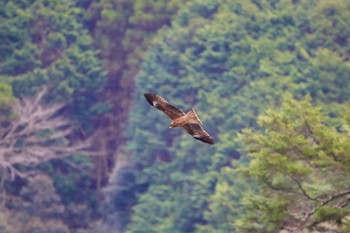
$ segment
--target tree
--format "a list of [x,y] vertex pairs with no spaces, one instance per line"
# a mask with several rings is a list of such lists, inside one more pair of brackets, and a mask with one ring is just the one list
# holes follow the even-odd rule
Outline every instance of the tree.
[[14,104],[13,111],[14,119],[10,122],[0,122],[2,126],[0,137],[0,163],[2,172],[1,176],[4,181],[8,176],[12,180],[17,176],[26,176],[17,167],[23,167],[34,166],[56,159],[61,159],[72,154],[86,151],[87,149],[91,148],[91,141],[77,142],[70,144],[67,138],[73,134],[74,130],[73,123],[66,118],[58,115],[58,113],[66,104],[56,104],[48,106],[42,106],[43,96],[48,93],[44,88],[34,99],[24,99],[18,103]]
[[289,96],[285,98],[283,104],[280,109],[267,111],[267,113],[259,116],[258,123],[263,132],[247,129],[239,136],[250,159],[247,166],[239,166],[238,170],[257,182],[259,192],[254,195],[246,195],[242,203],[245,211],[234,223],[240,232],[272,232],[279,228],[283,228],[300,232],[307,228],[327,232],[326,223],[337,224],[339,232],[349,230],[349,223],[345,218],[350,212],[348,207],[350,190],[348,181],[350,160],[347,151],[349,151],[349,126],[339,114],[336,118],[332,118],[319,108],[312,106],[310,98],[299,101],[293,99]]
[[[70,138],[74,133],[75,126],[72,121],[59,114],[65,104],[43,105],[44,96],[48,91],[44,89],[33,98],[26,98],[16,102],[12,106],[12,112],[13,118],[4,120],[0,122],[1,127],[0,140],[0,157],[1,199],[2,207],[1,212],[5,214],[8,222],[4,225],[6,231],[11,229],[16,226],[19,232],[26,232],[31,229],[39,229],[43,232],[54,232],[59,229],[65,232],[69,232],[69,226],[54,216],[63,215],[68,215],[71,211],[62,211],[65,207],[61,202],[61,198],[56,192],[53,184],[53,180],[40,169],[40,165],[46,164],[53,160],[63,160],[69,163],[68,157],[77,154],[91,155],[90,149],[92,148],[91,140],[77,141],[72,142]],[[26,210],[30,207],[34,207],[38,210],[30,213]],[[16,219],[26,219],[24,222],[18,223]],[[48,225],[44,224],[44,219],[48,219]],[[51,203],[50,207],[46,203]]]

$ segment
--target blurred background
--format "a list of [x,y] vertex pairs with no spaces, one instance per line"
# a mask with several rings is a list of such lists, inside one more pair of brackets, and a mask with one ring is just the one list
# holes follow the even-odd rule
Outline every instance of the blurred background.
[[[275,232],[350,232],[350,106],[350,0],[344,0],[96,0],[1,0],[0,5],[0,233],[192,233]],[[142,94],[146,92],[156,93],[184,111],[195,108],[206,130],[214,137],[216,144],[212,146],[196,141],[182,129],[167,129],[171,119],[150,106]]]

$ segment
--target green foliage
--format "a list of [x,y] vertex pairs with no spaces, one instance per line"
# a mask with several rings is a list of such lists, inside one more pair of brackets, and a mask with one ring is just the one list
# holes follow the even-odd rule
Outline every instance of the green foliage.
[[[49,105],[59,102],[67,103],[66,107],[57,113],[58,117],[67,118],[77,123],[78,127],[85,132],[94,128],[93,119],[109,110],[108,104],[100,101],[101,90],[105,87],[106,75],[93,47],[93,42],[83,24],[83,10],[74,6],[73,2],[68,0],[46,0],[24,1],[19,0],[9,1],[0,1],[0,106],[2,127],[5,133],[10,123],[18,131],[16,124],[16,116],[11,117],[11,109],[16,98],[21,99],[35,94],[46,86],[49,90],[44,99],[40,104]],[[73,156],[66,159],[65,164],[61,161],[53,161],[37,166],[22,166],[21,161],[31,158],[30,152],[23,148],[23,152],[14,165],[20,171],[32,172],[35,176],[17,178],[6,183],[1,195],[2,201],[7,204],[1,211],[6,215],[8,220],[4,229],[10,232],[67,232],[81,228],[87,228],[92,218],[96,213],[96,192],[93,185],[94,180],[86,176],[87,170],[91,168],[91,161],[82,161],[81,156]],[[41,146],[52,146],[79,145],[81,134],[76,134],[66,138],[64,133],[53,140],[46,140],[52,132],[40,132]],[[1,165],[1,176],[2,188],[7,172],[4,160]],[[43,157],[48,156],[38,148]],[[39,121],[40,116],[34,116],[35,120]],[[2,143],[2,147],[9,146]],[[79,169],[86,170],[82,173]],[[18,228],[12,229],[13,225]]]
[[[327,126],[337,124],[338,120],[323,122],[322,114],[305,102],[299,110],[309,109],[310,122],[319,128],[319,137],[324,138],[322,149],[311,147],[298,127],[303,127],[303,121],[297,120],[300,116],[292,108],[282,119],[279,114],[258,120],[265,128],[271,124],[287,132],[265,141],[257,150],[261,148],[261,156],[270,158],[247,162],[252,169],[247,175],[255,178],[251,182],[238,175],[226,176],[227,170],[234,174],[230,160],[245,154],[235,139],[238,132],[247,127],[253,129],[244,131],[253,141],[261,140],[256,133],[256,117],[270,106],[278,106],[284,94],[289,92],[298,97],[309,95],[320,105],[326,104],[328,110],[336,115],[341,104],[347,103],[350,95],[349,81],[347,77],[349,72],[348,45],[339,34],[348,30],[349,1],[339,1],[331,3],[327,1],[234,1],[200,0],[189,2],[180,10],[169,28],[163,28],[155,38],[146,56],[136,82],[134,109],[130,115],[128,131],[128,148],[135,166],[136,187],[145,187],[139,194],[141,201],[135,207],[129,227],[130,232],[148,232],[141,227],[143,222],[150,222],[148,230],[152,232],[162,232],[158,229],[170,229],[174,232],[226,232],[238,229],[244,225],[247,231],[256,227],[253,222],[263,215],[263,220],[256,229],[264,229],[268,232],[279,227],[283,218],[289,220],[290,214],[283,209],[293,203],[286,195],[273,195],[280,199],[267,204],[266,193],[259,183],[286,191],[298,189],[298,183],[289,177],[305,182],[304,177],[313,177],[314,167],[305,166],[305,161],[314,160],[315,166],[326,167],[328,162],[334,163],[326,154],[341,148],[345,141],[340,133],[331,134]],[[150,107],[143,97],[143,92],[156,92],[183,110],[195,107],[206,128],[218,142],[212,147],[201,144],[179,130],[168,130],[169,119]],[[329,195],[335,180],[316,179],[307,182],[309,195],[323,197]],[[187,224],[175,224],[171,217],[180,214],[181,210],[169,208],[166,212],[153,211],[149,214],[143,214],[144,210],[156,206],[182,206],[184,202],[189,210],[182,215]],[[200,179],[205,183],[206,191],[202,192],[194,187],[202,185],[194,183],[192,192],[187,192],[185,182],[178,182],[178,177],[182,180]],[[288,160],[282,152],[291,145],[301,150],[302,154]],[[153,189],[165,186],[165,199],[159,204]],[[259,195],[255,198],[248,198],[246,192],[253,194],[255,189]],[[257,205],[262,209],[261,214],[252,212]],[[284,121],[294,121],[299,125],[284,125]],[[348,160],[344,154],[337,166]],[[264,146],[272,146],[275,151],[263,150]],[[346,182],[343,178],[338,189],[344,188]],[[173,197],[185,194],[188,200]],[[218,198],[227,193],[227,200]],[[197,200],[204,204],[198,208]],[[196,202],[190,199],[196,195]],[[323,129],[328,132],[322,136]],[[257,188],[248,188],[255,184]],[[271,214],[265,217],[265,211]],[[246,218],[239,216],[246,213]],[[247,207],[246,212],[241,206]],[[235,222],[238,215],[240,220]]]
[[59,0],[51,1],[39,0],[34,2],[6,1],[1,3],[0,17],[1,21],[0,30],[0,49],[2,56],[0,62],[0,78],[7,80],[13,87],[14,95],[18,97],[35,93],[44,86],[49,86],[51,90],[47,101],[66,101],[71,114],[84,125],[97,111],[93,111],[94,105],[98,103],[98,95],[102,88],[105,80],[105,75],[92,47],[92,40],[82,26],[80,20],[82,12],[77,8],[72,6],[71,1]]
[[[250,183],[246,179],[242,179],[235,171],[235,170],[229,167],[225,167],[221,169],[215,188],[214,194],[209,198],[209,202],[208,207],[204,214],[206,220],[206,224],[197,225],[196,232],[211,233],[223,233],[230,232],[236,219],[236,213],[244,211],[240,206],[239,201],[243,198],[242,191],[250,188]],[[254,192],[255,191],[251,190],[251,197]],[[231,187],[235,187],[234,189]]]
[[348,209],[338,209],[327,206],[324,206],[319,208],[315,214],[315,220],[319,222],[330,221],[336,222],[340,222],[340,220],[350,214]]
[[140,63],[149,43],[158,29],[165,25],[170,24],[170,20],[172,16],[177,10],[180,5],[187,0],[175,1],[169,1],[159,0],[155,1],[143,0],[128,1],[122,0],[99,0],[93,2],[91,7],[86,16],[88,25],[96,42],[96,46],[100,49],[102,58],[105,60],[108,73],[111,79],[123,88],[129,88],[133,83],[135,74],[138,72]]
[[[274,232],[280,224],[282,218],[286,216],[287,212],[286,208],[288,203],[287,199],[280,198],[278,194],[273,194],[267,198],[257,195],[258,193],[251,194],[245,193],[245,194],[241,201],[244,205],[244,210],[241,214],[245,217],[235,219],[234,225],[237,232]],[[269,213],[266,216],[265,213]]]
[[[349,231],[349,225],[346,221],[349,157],[349,112],[347,108],[350,96],[349,33],[350,3],[346,0],[254,0],[240,1],[196,0],[186,1],[114,0],[78,1],[60,0],[10,1],[0,1],[0,103],[1,119],[11,119],[11,106],[15,98],[33,94],[44,86],[51,88],[45,103],[60,101],[68,102],[68,107],[62,111],[79,122],[86,131],[94,127],[90,120],[103,114],[110,109],[115,99],[118,106],[113,108],[124,114],[130,105],[130,98],[137,74],[135,94],[127,125],[128,150],[133,170],[118,185],[114,202],[124,221],[129,221],[126,232],[180,232],[274,232],[283,226],[303,225],[313,227],[324,222],[336,223],[343,231]],[[34,178],[27,183],[17,180],[14,185],[6,185],[13,204],[11,213],[0,212],[7,219],[25,217],[24,226],[34,230],[66,232],[70,229],[84,228],[95,213],[91,179],[84,179],[84,172],[74,172],[73,166],[89,169],[89,162],[74,159],[70,160],[72,167],[58,160],[37,169],[47,171],[50,177]],[[156,92],[183,110],[195,107],[207,131],[213,135],[217,142],[213,147],[195,140],[179,129],[168,130],[169,119],[148,105],[143,96],[143,92]],[[287,96],[282,106],[281,99],[286,92],[299,99],[305,95],[313,98],[299,101]],[[106,78],[97,55],[101,58],[109,77],[108,85],[104,86]],[[61,221],[63,207],[66,211],[65,219],[70,219],[69,223]],[[47,193],[36,193],[35,188],[46,187]],[[1,230],[14,230],[0,221]],[[278,110],[264,111],[274,106],[281,106]],[[32,217],[28,211],[38,206]],[[119,124],[124,125],[123,118],[118,115]],[[42,201],[52,204],[44,207]],[[314,108],[313,103],[324,108]],[[71,204],[78,200],[79,206]],[[45,227],[44,220],[51,223]],[[99,49],[98,55],[93,46]]]
[[[111,158],[108,158],[108,166],[112,166],[116,158],[114,155],[124,146],[120,142],[125,140],[123,130],[125,129],[126,121],[130,109],[135,77],[139,70],[141,61],[144,59],[144,54],[153,38],[155,34],[161,27],[169,25],[172,17],[177,11],[181,4],[188,0],[159,0],[155,1],[143,0],[130,1],[120,0],[98,0],[91,2],[85,14],[86,24],[94,40],[95,47],[99,49],[99,53],[100,57],[103,62],[109,78],[108,83],[105,87],[104,91],[100,97],[109,101],[113,107],[114,111],[105,117],[109,119],[100,119],[101,125],[105,128],[100,131],[105,132],[103,141],[115,141],[117,150],[110,149]],[[125,182],[121,180],[116,187],[112,195],[115,200],[113,205],[118,212],[120,223],[117,227],[118,231],[122,231],[129,218],[130,212],[130,207],[135,201],[136,192],[139,188],[132,182]],[[92,109],[98,111],[103,109],[104,105]],[[107,217],[105,211],[101,211]],[[102,169],[106,170],[104,165]]]
[[[350,212],[341,204],[346,196],[346,192],[342,194],[348,187],[350,159],[347,153],[350,148],[347,142],[350,138],[349,131],[339,131],[329,125],[330,119],[319,107],[312,107],[310,97],[301,101],[297,101],[287,96],[279,110],[269,110],[266,114],[259,116],[258,123],[263,131],[244,130],[239,138],[244,144],[250,159],[248,165],[239,167],[238,171],[258,182],[260,192],[252,198],[243,199],[242,204],[247,213],[242,214],[235,222],[235,228],[241,232],[247,232],[264,230],[269,232],[277,230],[282,221],[287,226],[291,220],[301,223],[296,225],[313,227],[321,222],[333,220],[338,221]],[[333,119],[333,121],[341,122],[341,119]]]
[[[86,179],[86,171],[92,168],[92,164],[89,158],[85,156],[81,156],[75,155],[62,161],[60,160],[56,160],[49,164],[44,164],[41,169],[48,173],[52,177],[53,183],[57,191],[57,193],[61,195],[63,204],[86,202],[87,205],[92,205],[95,203],[91,203],[91,197],[93,190],[91,190],[92,183],[92,179]],[[77,168],[79,169],[77,172]]]
[[15,99],[13,96],[12,89],[13,88],[9,85],[5,83],[1,83],[0,81],[0,106],[1,118],[0,116],[1,121],[4,121],[12,116],[11,111],[11,104],[14,103]]

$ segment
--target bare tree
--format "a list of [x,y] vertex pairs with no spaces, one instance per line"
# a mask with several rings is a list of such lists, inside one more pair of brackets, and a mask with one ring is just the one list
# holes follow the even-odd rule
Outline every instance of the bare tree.
[[18,167],[19,165],[26,166],[31,166],[46,162],[53,159],[62,159],[74,153],[87,152],[91,146],[91,139],[80,142],[71,142],[66,138],[74,132],[74,123],[68,119],[60,115],[59,112],[65,105],[64,103],[58,104],[45,105],[41,102],[48,89],[44,89],[37,94],[34,98],[23,99],[17,102],[13,107],[14,114],[15,116],[12,121],[6,123],[2,122],[0,129],[0,174],[2,182],[6,179],[14,179],[15,175],[26,176]]

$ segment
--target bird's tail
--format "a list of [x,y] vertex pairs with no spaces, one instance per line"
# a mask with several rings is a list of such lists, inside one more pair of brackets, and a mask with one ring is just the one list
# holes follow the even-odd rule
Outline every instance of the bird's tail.
[[187,112],[185,116],[186,116],[186,121],[189,123],[202,125],[202,123],[195,111],[193,107],[189,112]]

